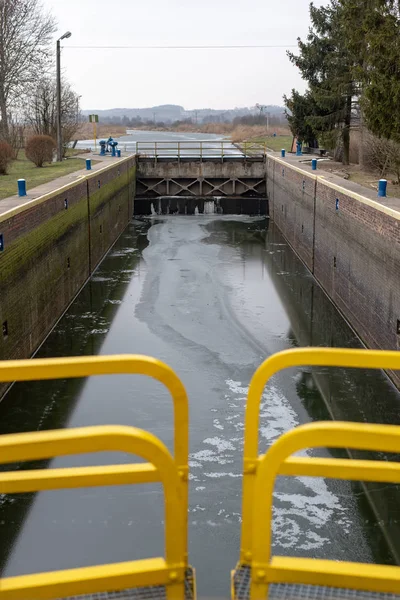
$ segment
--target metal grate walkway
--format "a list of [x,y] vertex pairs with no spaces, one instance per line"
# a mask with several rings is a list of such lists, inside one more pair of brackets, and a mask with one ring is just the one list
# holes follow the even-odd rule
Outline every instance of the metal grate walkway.
[[[111,592],[90,594],[88,595],[69,597],[61,600],[166,600],[166,586],[151,586],[147,587],[137,588]],[[194,572],[192,568],[190,568],[186,571],[185,586],[185,600],[195,600],[195,593]]]
[[[338,588],[309,585],[281,584],[271,584],[269,587],[268,600],[400,600],[400,595],[389,593],[370,592],[345,588]],[[235,600],[248,600],[250,596],[251,568],[247,566],[240,566],[234,573],[233,580],[233,584],[235,595]]]

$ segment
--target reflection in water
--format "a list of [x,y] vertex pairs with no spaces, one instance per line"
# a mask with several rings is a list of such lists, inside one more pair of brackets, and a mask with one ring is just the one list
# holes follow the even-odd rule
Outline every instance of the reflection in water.
[[[203,595],[228,595],[228,573],[238,557],[241,510],[241,480],[245,400],[251,375],[266,356],[286,348],[311,345],[361,347],[358,340],[268,219],[203,217],[170,217],[152,222],[151,228],[143,224],[130,225],[38,353],[40,357],[121,352],[140,352],[160,357],[178,372],[189,392],[191,417],[190,480],[190,554],[197,571]],[[154,555],[154,539],[161,536],[154,524],[161,519],[160,490],[150,487],[149,491],[127,489],[128,498],[116,490],[83,491],[75,497],[66,492],[0,498],[0,563],[7,574],[135,558]],[[360,486],[349,483],[297,478],[280,478],[277,484],[275,496],[274,545],[279,553],[389,563],[395,560],[385,543],[383,534]],[[0,405],[0,433],[113,422],[119,422],[149,428],[171,447],[170,408],[159,390],[123,377],[117,381],[106,378],[15,385]],[[260,418],[260,450],[264,450],[284,432],[304,422],[329,418],[399,423],[399,394],[382,373],[362,370],[297,368],[275,375],[262,396]],[[385,525],[397,533],[397,488],[385,486],[376,493],[371,485],[369,492]],[[40,535],[42,553],[33,553],[28,546]],[[337,455],[337,451],[320,451],[321,456]]]
[[[107,259],[101,265],[70,307],[65,315],[38,352],[35,358],[94,355],[98,354],[111,324],[122,301],[133,272],[139,265],[141,251],[147,246],[146,225],[138,225],[123,234]],[[81,379],[15,383],[0,404],[0,434],[64,428],[75,405],[79,400],[84,381]],[[14,496],[0,495],[0,526],[2,543],[0,545],[0,568],[3,568],[16,534],[20,528],[35,494],[21,494]],[[47,464],[43,461],[22,464],[17,468],[43,468]],[[0,470],[5,470],[10,467],[1,465]]]

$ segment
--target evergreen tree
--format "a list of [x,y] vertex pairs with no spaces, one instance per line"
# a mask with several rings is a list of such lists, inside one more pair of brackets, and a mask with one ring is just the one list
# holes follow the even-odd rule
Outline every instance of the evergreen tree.
[[342,0],[342,26],[345,33],[347,47],[354,59],[353,71],[355,78],[359,81],[362,98],[361,106],[365,123],[369,130],[379,136],[400,142],[400,6],[399,0]]
[[353,59],[346,43],[342,20],[343,19],[341,2],[337,0],[331,0],[329,5],[320,7],[310,6],[311,27],[305,43],[299,38],[298,43],[300,52],[298,56],[288,51],[289,60],[300,69],[303,78],[308,82],[311,96],[317,108],[314,114],[310,115],[308,119],[309,124],[315,131],[336,133],[343,147],[343,164],[349,164],[350,130],[352,120],[353,100],[357,92],[357,88],[354,76]]
[[318,147],[317,137],[317,133],[308,120],[317,115],[317,106],[310,92],[307,92],[303,95],[294,89],[289,99],[285,94],[284,100],[286,108],[285,113],[292,133],[301,143],[305,143],[310,147]]

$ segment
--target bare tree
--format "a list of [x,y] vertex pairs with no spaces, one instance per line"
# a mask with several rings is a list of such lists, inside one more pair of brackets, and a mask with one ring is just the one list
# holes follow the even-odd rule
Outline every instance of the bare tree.
[[9,119],[8,127],[9,131],[8,140],[14,151],[14,158],[18,160],[19,151],[24,147],[25,143],[25,123],[20,119],[12,115],[11,115]]
[[49,67],[51,61],[50,44],[52,35],[56,28],[54,18],[45,12],[40,0],[0,0],[0,136],[8,140],[9,134],[9,115],[11,105],[26,92],[27,88]]
[[[25,118],[26,122],[37,135],[46,135],[56,139],[57,133],[57,102],[56,83],[51,79],[46,77],[41,79],[32,94],[31,100],[27,106],[25,114]],[[81,115],[79,103],[79,96],[75,93],[67,82],[63,81],[62,86],[61,109],[62,134],[64,146],[64,154],[69,144],[74,138],[80,125],[81,119]]]

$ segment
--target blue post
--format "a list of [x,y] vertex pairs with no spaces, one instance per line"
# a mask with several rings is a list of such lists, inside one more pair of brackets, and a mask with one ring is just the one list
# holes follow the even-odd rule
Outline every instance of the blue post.
[[115,157],[116,155],[116,148],[114,144],[112,147],[112,156]]
[[117,150],[117,155],[120,159],[121,157],[121,150],[119,150],[121,149]]
[[297,145],[296,156],[302,156],[302,146],[301,142],[297,142]]
[[26,190],[26,180],[24,179],[19,179],[18,182],[18,193],[19,197],[23,197],[27,195]]
[[312,170],[317,170],[317,159],[312,159]]
[[387,180],[383,179],[381,179],[380,181],[379,179],[378,196],[379,197],[386,197],[387,195]]
[[286,149],[282,149],[281,152],[281,157],[284,158],[285,158],[286,151],[284,150]]
[[86,159],[86,168],[89,172],[92,168],[91,159]]

